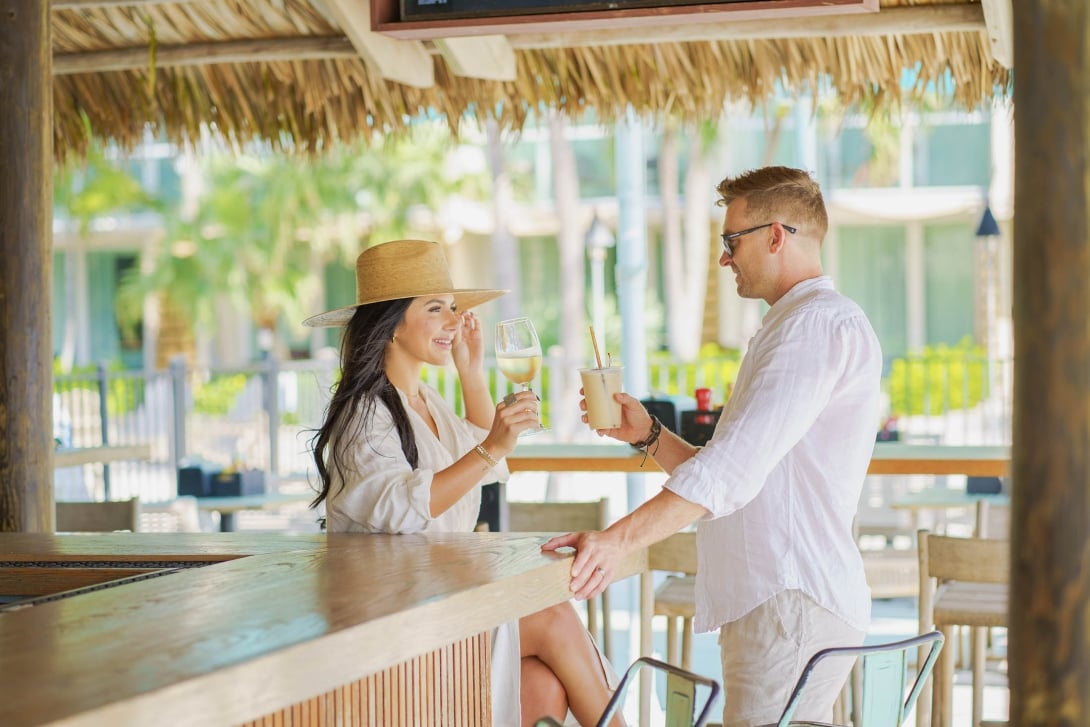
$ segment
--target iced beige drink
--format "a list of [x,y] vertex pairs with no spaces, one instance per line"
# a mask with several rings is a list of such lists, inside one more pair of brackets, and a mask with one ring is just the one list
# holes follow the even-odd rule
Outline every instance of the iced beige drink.
[[605,429],[616,428],[621,425],[622,408],[620,404],[613,399],[613,394],[622,392],[623,366],[579,369],[587,408],[588,424],[593,429]]

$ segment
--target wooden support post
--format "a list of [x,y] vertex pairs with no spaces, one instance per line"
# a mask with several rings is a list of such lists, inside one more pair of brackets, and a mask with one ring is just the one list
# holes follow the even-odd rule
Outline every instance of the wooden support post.
[[52,176],[50,4],[39,0],[0,0],[0,139],[0,532],[53,530],[51,310],[52,282],[51,232]]
[[1085,725],[1090,709],[1090,527],[1090,251],[1090,43],[1090,7],[1082,0],[1063,0],[1048,3],[1014,2],[1015,102],[1014,338],[1016,351],[1012,464],[1012,518],[1010,612],[1010,722],[1015,727]]

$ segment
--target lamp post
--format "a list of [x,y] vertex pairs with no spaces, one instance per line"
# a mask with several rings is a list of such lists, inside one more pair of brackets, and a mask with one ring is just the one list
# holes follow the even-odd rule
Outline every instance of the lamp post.
[[984,322],[982,329],[989,358],[993,355],[996,343],[995,336],[996,297],[998,280],[996,240],[1001,233],[996,220],[988,204],[986,204],[975,235],[982,247],[983,277],[983,290],[984,304],[983,308]]
[[[975,234],[980,250],[983,304],[982,309],[983,323],[980,329],[983,335],[987,360],[988,384],[992,392],[1008,392],[1012,384],[1010,380],[1004,354],[1007,347],[999,338],[1000,322],[996,319],[999,314],[998,297],[999,278],[998,269],[998,241],[1001,231],[991,210],[990,205],[986,204]],[[1009,420],[1010,412],[1003,406],[1000,411],[994,413],[988,420],[1001,427],[1001,422]]]
[[603,223],[595,210],[592,220],[585,235],[585,244],[591,269],[591,283],[592,323],[599,340],[604,341],[604,269],[608,250],[616,244],[614,236],[607,226]]

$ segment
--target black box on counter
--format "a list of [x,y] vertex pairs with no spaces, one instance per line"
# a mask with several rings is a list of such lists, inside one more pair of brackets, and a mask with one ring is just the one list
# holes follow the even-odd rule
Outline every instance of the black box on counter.
[[219,497],[264,494],[265,490],[265,479],[263,470],[246,470],[215,473],[211,479],[211,495]]
[[212,486],[211,479],[214,473],[206,468],[199,466],[187,466],[179,468],[178,475],[177,490],[179,496],[191,496],[202,497],[212,495]]

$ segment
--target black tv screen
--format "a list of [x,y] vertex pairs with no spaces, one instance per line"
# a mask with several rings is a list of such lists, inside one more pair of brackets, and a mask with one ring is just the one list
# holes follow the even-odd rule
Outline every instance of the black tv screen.
[[596,11],[610,11],[654,7],[718,4],[729,4],[753,0],[675,0],[401,0],[401,20],[406,21],[415,20],[471,18]]

